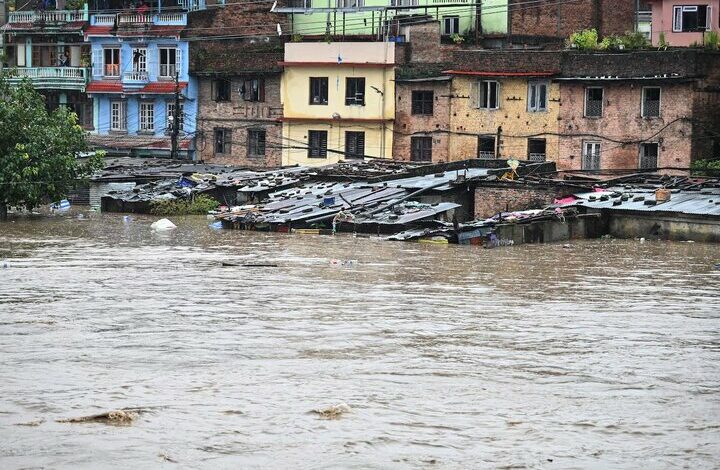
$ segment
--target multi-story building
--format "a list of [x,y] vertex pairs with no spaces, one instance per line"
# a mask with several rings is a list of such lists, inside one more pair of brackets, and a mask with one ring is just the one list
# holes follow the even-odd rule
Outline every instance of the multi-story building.
[[85,41],[83,35],[88,19],[88,10],[86,5],[83,10],[50,10],[44,11],[24,10],[12,12],[8,15],[8,22],[2,29],[4,40],[4,65],[11,69],[10,83],[16,83],[28,78],[33,85],[45,98],[48,109],[52,110],[61,105],[71,108],[78,116],[79,123],[89,130],[93,125],[92,100],[85,94],[89,78],[90,46]]
[[281,89],[281,98],[283,105],[283,165],[299,164],[313,166],[337,162],[342,159],[363,158],[392,158],[393,138],[393,123],[395,112],[395,89],[394,82],[395,44],[390,42],[342,43],[285,43],[284,71]]
[[329,34],[333,36],[380,35],[384,30],[384,25],[397,16],[430,15],[441,22],[443,34],[448,37],[455,34],[464,35],[473,33],[479,28],[478,34],[487,35],[505,34],[507,30],[508,0],[486,0],[481,3],[462,0],[447,2],[436,0],[389,0],[345,0],[284,0],[274,11],[287,14],[292,34],[312,36]]
[[172,151],[172,132],[175,121],[178,127],[178,151],[176,157],[193,159],[194,147],[197,87],[195,82],[188,72],[188,42],[180,37],[187,23],[187,14],[183,12],[157,13],[129,13],[92,15],[85,36],[92,44],[92,76],[86,92],[94,99],[94,121],[95,135],[91,136],[91,143],[111,154],[139,156],[170,156]]
[[711,31],[720,32],[720,0],[645,0],[650,4],[652,11],[652,45],[660,45],[661,33],[669,46],[689,46],[694,44],[703,45],[706,34]]
[[560,169],[604,170],[659,169],[669,172],[687,169],[694,160],[714,157],[720,146],[717,130],[720,126],[720,114],[716,112],[720,103],[720,54],[694,50],[676,50],[672,51],[646,51],[617,54],[596,54],[564,53],[560,76],[554,78],[560,85],[560,110],[557,130],[560,136],[560,146],[557,164]]

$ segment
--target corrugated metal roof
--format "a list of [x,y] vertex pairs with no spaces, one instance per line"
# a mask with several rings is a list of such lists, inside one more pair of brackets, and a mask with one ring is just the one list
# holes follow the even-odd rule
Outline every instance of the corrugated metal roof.
[[[695,191],[686,191],[672,190],[671,198],[668,202],[656,203],[655,190],[629,189],[622,187],[613,187],[607,191],[575,194],[580,200],[566,205],[576,205],[596,209],[608,209],[620,211],[641,211],[674,213],[720,217],[720,189],[706,189]],[[652,201],[656,204],[646,204],[646,201]]]
[[417,190],[427,188],[445,181],[447,184],[433,189],[437,191],[446,191],[452,188],[450,183],[463,176],[467,179],[488,175],[490,170],[486,168],[470,168],[466,169],[446,171],[438,174],[421,176],[392,180],[381,183],[376,183],[371,186],[380,187],[392,187]]

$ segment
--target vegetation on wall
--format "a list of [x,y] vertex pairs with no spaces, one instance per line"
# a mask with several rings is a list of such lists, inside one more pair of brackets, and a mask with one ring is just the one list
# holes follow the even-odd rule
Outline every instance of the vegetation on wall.
[[694,161],[691,165],[691,171],[693,175],[698,176],[707,176],[716,177],[720,176],[720,159],[703,159]]
[[637,50],[650,48],[652,46],[642,33],[638,32],[628,32],[621,36],[613,35],[606,36],[600,42],[597,30],[593,29],[582,30],[571,35],[568,41],[568,46],[572,48],[584,51],[593,51],[597,50],[604,51]]

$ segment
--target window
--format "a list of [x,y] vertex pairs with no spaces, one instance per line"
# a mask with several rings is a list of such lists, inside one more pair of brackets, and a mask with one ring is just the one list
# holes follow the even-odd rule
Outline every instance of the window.
[[328,77],[310,77],[310,105],[328,105]]
[[154,132],[154,102],[140,102],[140,117],[139,128],[140,132]]
[[600,161],[601,143],[597,141],[584,141],[583,144],[582,167],[583,170],[600,170]]
[[127,122],[126,103],[123,101],[111,101],[111,131],[127,131]]
[[585,117],[602,117],[603,111],[603,88],[586,88],[585,99]]
[[364,0],[337,0],[336,4],[338,9],[339,8],[359,8],[364,6]]
[[231,129],[223,128],[214,128],[214,153],[217,155],[226,155],[231,153],[231,136],[232,132]]
[[533,112],[547,111],[547,98],[548,82],[529,82],[528,87],[528,111]]
[[640,156],[639,169],[657,169],[658,165],[659,145],[658,143],[641,143],[640,146]]
[[219,102],[227,102],[231,100],[231,81],[227,79],[216,79],[212,81],[211,88],[211,93],[214,101]]
[[296,8],[311,9],[312,7],[312,0],[288,0],[288,7],[292,8]]
[[528,160],[535,162],[542,162],[546,160],[546,139],[528,139]]
[[419,2],[419,0],[390,0],[390,6],[418,6]]
[[133,72],[147,72],[147,48],[133,48],[133,59],[132,68]]
[[449,36],[455,34],[459,34],[459,16],[443,16],[443,35]]
[[641,113],[642,117],[649,118],[660,117],[660,101],[661,91],[660,87],[644,87],[642,90],[642,102]]
[[411,137],[411,161],[432,161],[432,137]]
[[240,93],[244,101],[259,102],[265,101],[265,85],[263,79],[250,79],[244,81],[240,89]]
[[478,152],[477,157],[480,159],[492,159],[496,158],[496,151],[495,136],[478,136]]
[[248,148],[247,152],[249,157],[261,157],[265,156],[266,140],[266,131],[262,130],[248,129]]
[[433,91],[418,90],[420,91],[412,91],[412,115],[433,115],[433,107],[434,95]]
[[309,130],[308,133],[308,158],[327,158],[327,131],[317,131]]
[[673,32],[694,32],[706,30],[711,30],[712,7],[706,5],[690,5],[686,6],[673,6]]
[[[166,130],[167,133],[171,133],[173,128],[172,125],[175,113],[175,102],[168,102],[166,106],[166,115],[167,119]],[[178,127],[179,132],[182,132],[184,124],[184,104],[180,103],[178,112],[179,128]]]
[[104,48],[104,64],[103,75],[106,77],[119,77],[120,73],[120,48]]
[[479,108],[492,109],[499,109],[499,82],[495,81],[481,81],[479,84]]
[[365,154],[365,132],[359,132],[345,131],[345,158],[352,159],[363,159]]
[[160,66],[159,75],[162,78],[174,78],[178,69],[180,51],[173,47],[160,47],[159,50],[160,61],[159,62]]
[[354,105],[365,106],[365,78],[346,78],[346,86],[345,105]]

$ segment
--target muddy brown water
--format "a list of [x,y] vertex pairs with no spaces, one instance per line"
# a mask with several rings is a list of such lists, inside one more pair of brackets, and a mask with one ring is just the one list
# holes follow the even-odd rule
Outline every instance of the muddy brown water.
[[[0,224],[0,469],[233,468],[628,468],[717,468],[720,461],[720,272],[712,268],[720,259],[719,245],[604,240],[493,249],[387,242],[364,238],[212,231],[204,218],[173,218],[179,229],[164,235],[153,234],[149,226],[156,218],[136,217],[127,225],[118,214],[89,215],[81,221],[69,216],[27,219]],[[131,426],[57,422],[122,408],[143,409]],[[312,410],[345,402],[353,410],[334,420],[322,420]],[[278,267],[221,266],[221,262],[274,264]],[[331,264],[332,259],[357,259],[357,265],[344,267]]]

